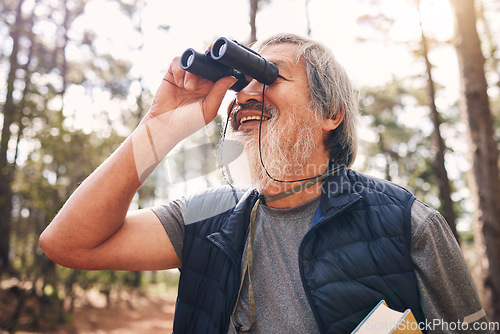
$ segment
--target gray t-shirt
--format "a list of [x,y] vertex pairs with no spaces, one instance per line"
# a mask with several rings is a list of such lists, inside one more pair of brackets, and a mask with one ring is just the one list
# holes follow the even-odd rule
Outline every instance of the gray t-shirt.
[[[300,276],[298,262],[298,250],[303,237],[310,227],[316,210],[319,204],[319,197],[313,200],[292,209],[276,209],[263,205],[259,207],[255,232],[255,239],[253,244],[254,264],[251,278],[254,291],[256,307],[256,320],[252,332],[257,333],[319,333],[315,320],[303,288]],[[246,326],[250,324],[250,310],[248,294],[248,276],[246,276],[237,311],[237,319],[241,325]],[[229,333],[236,333],[234,326],[230,326]]]
[[[261,205],[258,211],[254,245],[254,264],[252,276],[256,307],[256,323],[250,333],[292,332],[297,333],[319,333],[318,329],[303,289],[298,267],[298,249],[303,236],[311,226],[314,214],[319,204],[319,197],[297,207],[289,209],[277,209]],[[412,229],[411,254],[419,287],[422,309],[428,322],[420,325],[430,333],[491,333],[493,331],[473,329],[474,323],[484,325],[486,319],[473,281],[460,249],[444,218],[435,210],[416,200],[412,207]],[[221,212],[236,203],[232,192],[223,187],[219,193],[210,190],[207,195],[221,207],[206,206],[206,195],[197,195],[172,202],[153,209],[163,225],[177,253],[181,259],[184,234],[184,225],[197,221],[196,217],[205,214],[198,211],[200,206]],[[248,297],[248,280],[246,277],[237,311],[237,318],[241,325],[250,324],[250,311]],[[467,330],[459,330],[464,328],[464,320],[470,323]],[[231,325],[228,333],[236,333],[235,328]],[[204,213],[209,217],[215,212]]]

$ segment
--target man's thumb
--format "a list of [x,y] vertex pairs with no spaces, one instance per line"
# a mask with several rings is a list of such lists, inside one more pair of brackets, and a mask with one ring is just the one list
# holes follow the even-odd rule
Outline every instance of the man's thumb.
[[[209,93],[206,98],[206,107],[209,114],[215,113],[216,114],[225,95],[227,91],[233,85],[238,81],[235,77],[225,77],[218,80],[214,85]],[[210,118],[207,123],[207,117],[205,116],[206,124],[212,120]]]

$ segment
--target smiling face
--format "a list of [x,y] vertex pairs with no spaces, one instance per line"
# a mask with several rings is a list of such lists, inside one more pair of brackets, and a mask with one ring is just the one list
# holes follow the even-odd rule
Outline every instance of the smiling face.
[[[274,179],[290,181],[315,176],[325,171],[328,160],[328,154],[325,150],[323,142],[330,123],[311,108],[307,75],[301,59],[296,60],[297,45],[291,44],[278,44],[265,47],[260,54],[265,58],[278,66],[280,75],[274,83],[265,87],[263,95],[263,85],[255,80],[238,93],[235,106],[231,114],[231,132],[228,138],[240,141],[244,144],[252,179],[252,185],[262,192],[278,192],[283,189],[283,184],[276,183],[267,175],[266,170]],[[259,150],[259,129],[263,111],[261,147]],[[260,159],[260,149],[262,153],[262,159],[266,168],[263,168]]]
[[[309,109],[310,103],[309,88],[306,71],[301,60],[297,61],[295,56],[297,50],[297,46],[293,44],[279,44],[266,47],[261,53],[263,57],[277,65],[279,69],[279,76],[273,84],[266,86],[264,96],[265,103],[263,124],[273,117],[278,117],[280,112],[285,112],[293,106],[300,106],[305,109]],[[259,126],[262,109],[261,104],[263,101],[263,85],[255,80],[252,80],[245,88],[238,93],[236,107],[233,111],[233,118],[232,123],[234,131],[246,131],[254,129]]]

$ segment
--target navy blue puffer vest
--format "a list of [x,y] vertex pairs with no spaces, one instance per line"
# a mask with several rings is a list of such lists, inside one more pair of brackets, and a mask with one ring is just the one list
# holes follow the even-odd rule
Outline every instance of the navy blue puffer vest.
[[[303,286],[321,333],[350,333],[378,302],[384,298],[391,308],[401,311],[410,308],[418,321],[424,321],[410,250],[411,235],[410,214],[414,196],[403,188],[382,180],[371,178],[351,170],[342,169],[324,181],[322,197],[312,227],[303,238],[299,251],[299,265]],[[174,321],[174,333],[227,333],[231,314],[235,305],[241,274],[241,260],[249,222],[250,212],[259,194],[255,192],[248,192],[236,206],[220,214],[186,225],[179,290]]]

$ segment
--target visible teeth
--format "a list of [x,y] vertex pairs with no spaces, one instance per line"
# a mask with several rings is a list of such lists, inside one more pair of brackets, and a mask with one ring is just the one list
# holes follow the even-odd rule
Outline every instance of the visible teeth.
[[[260,116],[246,116],[248,117],[243,117],[240,121],[240,123],[243,123],[247,121],[254,120],[259,120],[260,122],[261,118]],[[265,117],[264,120],[266,119]]]

